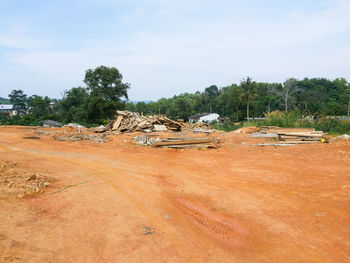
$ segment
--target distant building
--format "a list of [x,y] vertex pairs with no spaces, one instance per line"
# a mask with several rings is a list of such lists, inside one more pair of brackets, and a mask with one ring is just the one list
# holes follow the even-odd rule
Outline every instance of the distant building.
[[196,122],[203,122],[210,123],[218,120],[220,116],[218,115],[220,114],[212,113],[201,113],[189,117],[189,122],[193,123]]
[[0,104],[0,112],[2,113],[6,113],[10,115],[11,116],[13,116],[17,114],[17,111],[13,110],[13,105],[7,104]]

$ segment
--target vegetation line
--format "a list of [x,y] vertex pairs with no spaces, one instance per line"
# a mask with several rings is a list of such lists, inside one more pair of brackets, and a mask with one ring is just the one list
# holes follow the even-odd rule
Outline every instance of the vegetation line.
[[[182,119],[187,120],[192,114],[216,112],[222,117],[221,124],[216,128],[227,129],[235,129],[243,121],[249,121],[249,124],[260,125],[274,125],[284,127],[315,127],[322,129],[326,132],[350,132],[349,123],[335,120],[329,117],[350,116],[350,84],[344,77],[331,80],[324,78],[316,78],[299,80],[291,78],[282,83],[255,82],[249,76],[237,84],[221,87],[214,85],[207,87],[201,92],[179,94],[169,98],[162,98],[154,102],[128,102],[128,91],[132,85],[123,82],[123,77],[117,68],[101,66],[94,69],[88,69],[83,80],[84,86],[75,87],[65,92],[63,98],[59,100],[52,99],[35,95],[29,97],[21,90],[13,90],[9,96],[9,101],[16,112],[15,116],[9,116],[4,113],[0,113],[0,125],[40,125],[44,120],[49,119],[59,121],[63,123],[75,122],[89,127],[105,124],[111,119],[115,117],[116,110],[128,110],[146,114],[165,115],[173,119]],[[258,117],[267,117],[262,121],[250,121]]]

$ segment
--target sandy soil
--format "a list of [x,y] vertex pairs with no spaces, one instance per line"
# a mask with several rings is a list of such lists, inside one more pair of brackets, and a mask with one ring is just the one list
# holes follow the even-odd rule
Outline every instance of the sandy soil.
[[0,160],[10,162],[16,162],[30,173],[49,175],[54,181],[42,194],[21,198],[0,198],[0,262],[260,262],[350,262],[350,142],[345,142],[287,147],[255,146],[251,145],[265,140],[251,138],[246,134],[225,133],[215,134],[224,144],[219,150],[182,150],[158,149],[135,145],[130,135],[115,135],[110,137],[111,141],[103,143],[58,141],[50,136],[40,135],[40,139],[24,139],[24,137],[37,136],[32,128],[18,127],[0,127]]

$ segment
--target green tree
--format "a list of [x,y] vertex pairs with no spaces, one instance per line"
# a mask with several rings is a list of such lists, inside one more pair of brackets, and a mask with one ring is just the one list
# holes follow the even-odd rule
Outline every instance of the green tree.
[[137,103],[135,107],[136,111],[141,114],[146,114],[148,110],[148,107],[146,103],[142,101],[141,101]]
[[44,97],[36,95],[34,95],[28,98],[28,105],[29,113],[36,117],[38,119],[41,117],[46,116],[51,114],[51,109],[50,104],[51,100],[48,96]]
[[257,85],[255,81],[251,81],[253,80],[249,77],[246,77],[248,78],[242,80],[240,84],[240,85],[243,90],[242,97],[245,98],[246,103],[247,107],[247,121],[249,118],[250,102],[255,99],[258,95],[256,89]]
[[73,87],[70,91],[65,91],[63,99],[58,103],[57,107],[59,111],[60,119],[64,122],[84,122],[88,123],[89,122],[87,118],[86,109],[86,105],[89,95],[86,89],[82,87]]
[[102,121],[113,117],[117,109],[123,109],[126,105],[120,100],[123,98],[128,99],[127,91],[130,87],[130,84],[126,83],[123,83],[123,77],[117,68],[113,67],[99,66],[98,68],[92,69],[87,70],[85,74],[84,82],[87,86],[87,89],[89,93],[87,104],[87,108],[89,120],[97,123]]
[[12,90],[12,91],[9,95],[10,101],[13,106],[13,109],[17,111],[17,115],[22,114],[20,113],[25,113],[26,107],[27,109],[26,103],[27,99],[27,95],[21,90]]
[[192,115],[192,108],[190,99],[188,94],[186,94],[181,96],[180,96],[175,99],[172,105],[170,112],[171,117],[175,119],[188,119],[188,117]]

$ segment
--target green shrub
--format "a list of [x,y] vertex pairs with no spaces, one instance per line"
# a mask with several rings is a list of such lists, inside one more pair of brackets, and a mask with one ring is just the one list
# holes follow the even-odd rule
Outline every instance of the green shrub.
[[225,124],[218,123],[214,123],[211,125],[214,129],[218,130],[227,131],[227,132],[235,130],[239,128],[243,127],[243,123],[239,124],[241,125],[236,125],[233,123],[223,123]]

